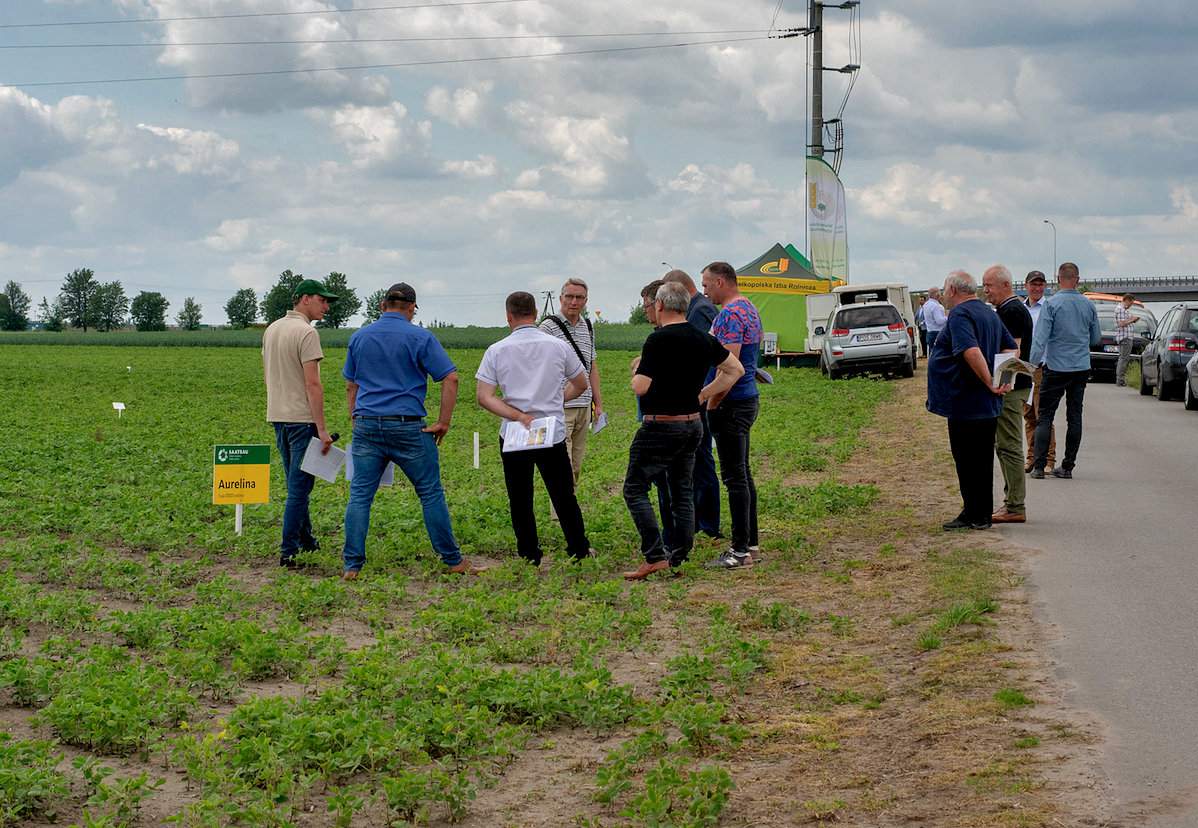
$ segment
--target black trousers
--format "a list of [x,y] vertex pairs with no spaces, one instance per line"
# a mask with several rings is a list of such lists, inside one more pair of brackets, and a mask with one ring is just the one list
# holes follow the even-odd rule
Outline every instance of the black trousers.
[[[654,563],[670,558],[673,563],[680,563],[688,557],[692,546],[695,528],[692,488],[695,450],[702,437],[702,426],[698,420],[681,422],[644,422],[634,437],[629,453],[629,462],[623,489],[624,498],[641,538],[641,551],[648,563]],[[648,496],[650,484],[656,481],[660,488],[663,471],[668,491],[673,548],[667,548]],[[667,516],[667,504],[662,502],[663,521]]]
[[582,514],[575,495],[572,469],[564,440],[548,448],[503,453],[501,439],[500,443],[505,482],[509,499],[511,518],[519,556],[537,565],[542,559],[534,510],[534,468],[538,471],[545,485],[566,539],[568,553],[577,559],[588,556],[590,545],[585,530]]
[[745,400],[723,400],[717,408],[707,412],[719,459],[721,476],[728,493],[731,523],[731,547],[737,555],[747,554],[749,546],[758,546],[757,494],[750,467],[750,432],[758,414],[759,399],[755,396]]
[[981,419],[948,419],[948,430],[951,452],[955,463],[963,505],[959,519],[973,523],[990,523],[993,512],[993,468],[998,417]]
[[1052,433],[1054,417],[1063,396],[1066,401],[1067,430],[1064,455],[1061,467],[1067,470],[1073,470],[1082,439],[1083,411],[1083,402],[1089,371],[1066,372],[1054,371],[1046,367],[1043,372],[1042,384],[1040,389],[1038,418],[1035,435],[1035,452],[1034,467],[1041,470],[1046,469],[1048,448]]
[[720,535],[721,515],[721,490],[713,453],[713,439],[707,411],[704,407],[700,412],[703,431],[700,443],[695,453],[694,474],[694,502],[696,531],[705,531],[712,535]]

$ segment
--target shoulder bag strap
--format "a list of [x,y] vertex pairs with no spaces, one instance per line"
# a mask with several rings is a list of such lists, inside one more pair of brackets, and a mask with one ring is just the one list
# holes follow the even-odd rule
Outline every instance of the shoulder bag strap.
[[[579,358],[584,369],[589,375],[590,369],[588,363],[572,335],[568,327],[561,318],[555,314],[549,317],[556,323]],[[588,329],[590,332],[591,329],[589,320],[587,320]]]

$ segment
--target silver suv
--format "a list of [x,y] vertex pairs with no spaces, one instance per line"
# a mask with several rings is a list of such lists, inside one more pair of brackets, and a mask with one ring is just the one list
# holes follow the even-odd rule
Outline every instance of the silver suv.
[[853,373],[878,372],[888,373],[895,372],[904,377],[914,376],[915,356],[914,344],[897,307],[889,302],[866,302],[839,306],[830,317],[820,360],[821,369],[828,377],[834,379]]

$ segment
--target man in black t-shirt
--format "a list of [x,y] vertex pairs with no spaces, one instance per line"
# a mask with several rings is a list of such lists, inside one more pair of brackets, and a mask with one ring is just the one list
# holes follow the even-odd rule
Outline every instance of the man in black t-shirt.
[[[685,320],[690,297],[682,285],[667,283],[659,288],[653,305],[660,327],[649,336],[633,369],[632,388],[639,398],[643,421],[632,443],[623,494],[640,536],[645,563],[623,577],[637,581],[673,565],[680,565],[689,555],[694,537],[693,471],[695,450],[702,436],[699,408],[711,397],[726,392],[744,374],[744,367],[715,338],[694,328]],[[664,470],[667,474],[677,547],[666,549],[648,494],[650,484]],[[704,385],[708,371],[715,366],[716,376],[709,385]]]
[[[1031,392],[1031,378],[1025,374],[1018,374],[1013,390],[1005,396],[997,427],[995,448],[1004,478],[1004,506],[993,514],[991,523],[1026,523],[1024,454],[1023,449],[1023,410]],[[1032,317],[1026,306],[1013,293],[1011,272],[1003,265],[996,265],[984,271],[983,288],[988,301],[995,307],[1001,321],[1018,344],[1018,357],[1025,361],[1029,360],[1033,330]]]

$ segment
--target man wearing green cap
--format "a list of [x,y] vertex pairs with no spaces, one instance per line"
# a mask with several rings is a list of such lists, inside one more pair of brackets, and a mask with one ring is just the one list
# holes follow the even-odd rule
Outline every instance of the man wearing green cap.
[[309,498],[315,479],[300,467],[311,438],[318,437],[326,454],[333,441],[327,429],[324,413],[324,399],[319,368],[323,356],[318,333],[311,323],[321,320],[336,297],[318,281],[307,279],[298,284],[293,293],[293,309],[268,326],[264,334],[262,348],[267,399],[267,419],[273,425],[287,485],[287,495],[283,521],[280,564],[289,568],[296,567],[295,558],[300,551],[314,551],[320,547],[313,534],[309,513]]

